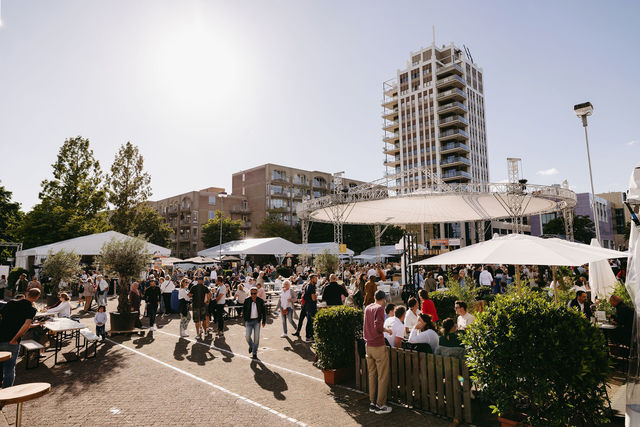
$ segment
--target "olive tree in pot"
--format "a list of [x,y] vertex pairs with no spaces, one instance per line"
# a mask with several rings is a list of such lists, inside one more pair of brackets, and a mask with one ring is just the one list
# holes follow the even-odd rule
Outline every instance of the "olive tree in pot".
[[535,426],[583,426],[598,425],[606,421],[608,402],[605,386],[608,370],[607,354],[603,334],[578,312],[547,300],[539,293],[525,288],[519,293],[515,290],[500,296],[483,312],[479,314],[462,339],[467,348],[467,364],[471,370],[472,378],[481,394],[481,399],[489,403],[494,412],[501,416],[502,425],[511,425],[516,421]]
[[315,342],[314,346],[318,360],[317,365],[323,370],[326,384],[336,384],[349,379],[353,376],[355,363],[354,346],[356,339],[362,337],[363,317],[363,311],[347,306],[335,306],[319,311],[314,318],[314,336]]
[[73,280],[80,274],[81,270],[80,263],[81,257],[73,251],[68,251],[63,249],[57,252],[49,252],[47,257],[42,267],[42,275],[49,277],[50,281],[45,287],[44,285],[47,305],[53,305],[58,299],[57,294],[60,289],[60,283],[69,282]]
[[151,260],[153,256],[146,249],[146,242],[137,238],[128,238],[123,240],[112,239],[104,244],[98,257],[98,261],[106,270],[118,275],[120,288],[119,292],[117,312],[110,312],[111,330],[120,331],[128,331],[133,330],[136,321],[139,317],[139,312],[131,312],[131,307],[129,301],[129,288],[131,279],[136,278]]
[[324,250],[323,252],[315,256],[314,261],[314,267],[319,273],[328,275],[337,271],[339,267],[339,260],[337,255],[333,254],[328,250]]

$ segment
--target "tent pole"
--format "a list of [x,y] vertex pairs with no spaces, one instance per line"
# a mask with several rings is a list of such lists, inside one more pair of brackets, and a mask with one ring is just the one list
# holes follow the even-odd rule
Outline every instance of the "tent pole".
[[520,276],[519,265],[517,264],[515,265],[516,269],[516,279],[518,291],[519,295],[521,292],[521,281]]
[[552,277],[553,283],[552,281],[554,288],[554,292],[555,302],[558,303],[558,293],[557,289],[558,285],[556,281],[556,266],[552,266]]

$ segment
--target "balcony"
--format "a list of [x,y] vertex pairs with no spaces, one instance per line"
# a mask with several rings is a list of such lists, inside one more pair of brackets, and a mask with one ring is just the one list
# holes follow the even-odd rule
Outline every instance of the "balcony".
[[448,77],[441,79],[436,82],[436,88],[452,87],[463,88],[467,85],[463,78],[457,75],[453,75]]
[[384,146],[382,150],[384,154],[394,155],[399,151],[399,147],[394,145],[395,146],[390,147]]
[[440,165],[443,167],[448,167],[464,165],[471,165],[471,161],[467,158],[466,157],[454,156],[450,156],[441,160]]
[[191,210],[191,205],[189,204],[187,205],[181,205],[180,210],[182,212],[190,212]]
[[401,157],[397,156],[396,157],[389,160],[387,160],[384,162],[384,166],[389,167],[394,167],[400,164],[400,158]]
[[457,88],[455,88],[442,92],[440,92],[437,97],[437,101],[444,101],[451,100],[462,101],[466,100],[467,96],[465,92]]
[[455,124],[459,124],[468,125],[468,120],[462,116],[458,115],[454,115],[452,116],[448,116],[444,118],[440,119],[439,124],[442,125]]
[[270,196],[277,197],[288,198],[290,197],[290,193],[289,191],[279,190],[274,190],[272,189],[270,193],[272,195]]
[[468,109],[465,105],[460,102],[451,102],[453,103],[449,103],[438,106],[438,114],[457,113],[467,113]]
[[394,84],[384,90],[384,94],[389,97],[392,97],[397,95],[398,89],[398,85],[396,84]]
[[466,180],[467,179],[472,179],[472,175],[468,172],[461,170],[453,169],[455,170],[450,170],[442,174],[441,177],[444,181],[451,180],[462,179]]
[[439,133],[439,139],[441,142],[451,140],[463,140],[468,139],[469,136],[467,132],[461,129],[455,128],[457,129],[452,129]]
[[396,108],[394,109],[385,111],[382,116],[383,118],[391,121],[392,120],[397,120],[398,118],[398,109]]
[[248,229],[252,227],[252,222],[250,221],[245,221],[241,226],[242,229]]
[[272,181],[275,181],[288,182],[288,178],[286,174],[281,173],[277,173],[275,170],[272,175]]
[[398,102],[398,100],[397,96],[393,96],[395,97],[385,97],[381,104],[384,107],[389,109],[393,109],[397,106]]
[[389,136],[385,136],[383,139],[383,141],[389,143],[393,143],[397,142],[399,138],[399,134],[397,133],[393,133],[393,134]]
[[176,206],[171,206],[167,208],[167,211],[168,215],[173,216],[177,215],[178,211],[178,207]]
[[383,130],[390,132],[394,132],[395,130],[399,128],[399,123],[396,121],[390,121],[384,124]]
[[463,74],[463,70],[461,66],[457,64],[453,63],[452,63],[439,68],[437,71],[437,75],[438,77],[442,77],[455,74],[462,76]]
[[452,142],[447,144],[443,144],[440,149],[440,155],[444,154],[453,153],[457,151],[463,151],[470,152],[470,147],[465,144],[458,142]]
[[189,242],[190,240],[190,234],[180,234],[178,240],[181,242]]
[[232,212],[230,213],[243,214],[247,214],[251,212],[251,209],[247,206],[248,207],[238,206],[232,206],[230,210]]

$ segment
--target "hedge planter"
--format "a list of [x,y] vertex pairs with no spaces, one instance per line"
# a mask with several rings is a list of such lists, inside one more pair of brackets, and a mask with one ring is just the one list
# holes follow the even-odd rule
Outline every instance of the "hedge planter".
[[333,385],[340,384],[346,382],[354,377],[354,367],[346,368],[323,370],[324,376],[324,380],[326,384]]
[[110,321],[111,331],[116,331],[120,332],[133,331],[136,326],[136,321],[139,321],[139,312],[132,312],[123,314],[116,312],[110,312]]
[[528,424],[526,424],[521,421],[514,420],[520,417],[503,418],[505,417],[498,417],[498,421],[500,422],[501,427],[532,427]]

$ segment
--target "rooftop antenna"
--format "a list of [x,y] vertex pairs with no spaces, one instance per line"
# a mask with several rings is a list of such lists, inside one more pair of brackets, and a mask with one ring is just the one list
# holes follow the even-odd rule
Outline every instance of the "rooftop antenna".
[[433,46],[437,45],[436,44],[435,27],[435,25],[432,25],[432,34]]
[[472,64],[474,64],[473,57],[472,57],[469,49],[463,43],[463,47],[469,60],[470,60]]

